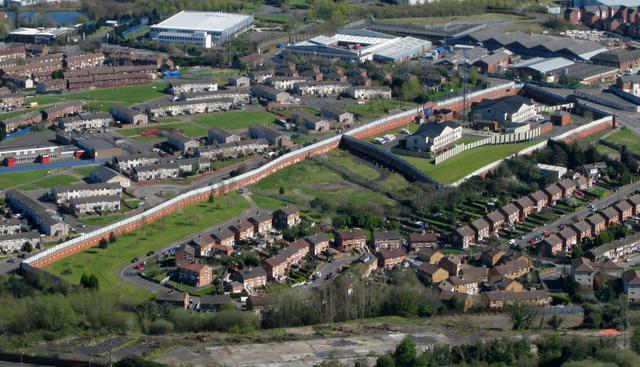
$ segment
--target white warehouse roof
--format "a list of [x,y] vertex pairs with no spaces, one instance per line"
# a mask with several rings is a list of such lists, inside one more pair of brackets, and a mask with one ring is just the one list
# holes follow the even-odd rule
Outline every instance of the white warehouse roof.
[[541,57],[537,57],[532,59],[526,60],[520,63],[513,65],[514,68],[529,68],[543,74],[553,70],[569,66],[574,64],[574,62],[570,60],[560,57],[546,59]]
[[247,20],[252,19],[251,15],[236,14],[219,12],[181,11],[173,16],[151,27],[155,28],[180,31],[193,31],[216,32],[221,32],[234,27],[238,24]]

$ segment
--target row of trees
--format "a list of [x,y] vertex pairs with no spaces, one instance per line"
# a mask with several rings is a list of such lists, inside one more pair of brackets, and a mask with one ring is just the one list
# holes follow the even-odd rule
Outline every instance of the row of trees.
[[395,275],[388,284],[362,279],[358,273],[354,271],[310,291],[292,291],[278,295],[276,299],[271,300],[272,306],[262,314],[262,327],[267,328],[298,326],[359,319],[388,315],[395,315],[407,317],[428,316],[442,311],[444,307],[438,300],[437,294],[420,283],[413,272],[402,272]]
[[[411,339],[405,338],[398,345],[393,353],[386,354],[378,358],[375,367],[422,367],[454,365],[491,366],[515,366],[564,367],[615,366],[628,367],[640,365],[640,356],[631,350],[618,349],[612,339],[590,339],[582,337],[565,338],[556,335],[547,338],[541,338],[534,343],[525,338],[518,340],[504,338],[480,341],[473,344],[451,345],[437,345],[421,353],[417,353],[417,346]],[[366,366],[366,361],[358,361],[355,366],[360,367]],[[536,352],[532,352],[534,344]]]

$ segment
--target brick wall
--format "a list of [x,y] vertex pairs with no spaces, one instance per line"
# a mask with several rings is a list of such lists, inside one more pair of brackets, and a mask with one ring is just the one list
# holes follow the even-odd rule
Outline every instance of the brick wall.
[[[101,239],[108,238],[111,232],[118,236],[136,230],[144,225],[155,221],[191,204],[207,200],[210,195],[218,196],[251,185],[268,176],[291,165],[299,162],[310,156],[326,153],[339,146],[339,138],[332,141],[316,143],[315,147],[298,153],[294,151],[290,158],[281,161],[266,169],[257,169],[254,174],[249,174],[242,180],[230,182],[223,186],[195,195],[189,196],[173,205],[160,210],[145,213],[143,218],[121,226],[116,223],[114,228],[110,232],[99,234],[68,246],[64,244],[57,250],[51,250],[45,254],[36,254],[32,259],[28,259],[20,266],[40,268],[66,257],[98,245]],[[354,130],[352,136],[362,139],[376,135],[386,131],[401,127],[413,121],[421,113],[417,109],[415,113],[409,113],[403,112],[398,114],[398,118],[393,118],[381,123],[377,121],[370,123],[369,129],[365,126]],[[467,100],[467,106],[470,106],[471,101],[479,101],[486,98],[497,98],[515,94],[521,89],[520,85],[514,88],[512,84],[505,88],[492,88],[485,93],[483,91],[472,93]],[[438,108],[462,108],[461,98],[456,98],[449,100],[440,103]]]

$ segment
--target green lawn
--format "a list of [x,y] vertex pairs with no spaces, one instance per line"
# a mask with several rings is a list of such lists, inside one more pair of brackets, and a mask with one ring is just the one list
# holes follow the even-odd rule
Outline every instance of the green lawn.
[[55,175],[45,177],[32,183],[42,188],[52,188],[58,186],[62,186],[71,184],[78,181],[76,177],[66,174],[61,174]]
[[276,118],[273,114],[265,112],[232,111],[234,112],[225,112],[202,115],[197,117],[193,121],[194,123],[208,129],[209,128],[216,127],[231,130],[245,129],[254,124],[259,124],[266,125],[273,124]]
[[629,151],[636,153],[640,153],[640,136],[636,133],[624,127],[610,134],[605,140],[612,143],[620,145],[626,145]]
[[99,278],[100,291],[110,295],[117,294],[131,300],[141,300],[149,296],[149,293],[122,281],[117,273],[118,269],[135,257],[141,256],[149,251],[161,248],[192,234],[238,215],[249,207],[248,203],[239,195],[234,193],[218,198],[212,203],[199,203],[185,208],[133,232],[120,236],[115,243],[111,243],[107,249],[93,248],[63,259],[48,266],[45,269],[77,285],[82,274],[94,274]]
[[84,177],[88,177],[98,166],[99,165],[95,165],[91,166],[86,166],[73,168],[73,171]]
[[392,100],[376,99],[367,102],[366,104],[358,105],[345,106],[344,109],[352,113],[357,117],[361,119],[371,119],[379,117],[389,113],[389,111],[397,108],[414,106],[416,104]]
[[339,149],[336,149],[327,154],[328,158],[334,163],[338,164],[346,168],[353,173],[366,178],[370,180],[374,180],[380,177],[380,172],[363,162],[359,160],[347,152]]
[[0,169],[0,188],[10,188],[17,187],[28,190],[42,188],[49,188],[57,186],[70,184],[79,180],[75,177],[67,174],[56,174],[48,175],[48,169],[36,169],[38,170],[33,170],[18,172],[3,172]]
[[434,165],[430,159],[405,156],[402,157],[424,171],[438,181],[444,184],[448,184],[458,180],[477,169],[514,153],[522,149],[537,143],[536,141],[512,144],[490,145],[469,150],[449,159],[438,165]]
[[302,205],[306,205],[316,197],[322,197],[332,202],[336,205],[349,204],[381,203],[387,205],[396,205],[393,201],[387,198],[384,194],[372,191],[348,182],[339,174],[317,162],[306,160],[282,170],[258,182],[254,187],[267,192],[273,195],[277,195],[281,187],[285,189],[285,197]]
[[74,99],[87,100],[92,102],[92,107],[99,109],[103,109],[109,105],[115,103],[120,103],[128,106],[161,97],[166,95],[163,91],[166,87],[167,83],[163,81],[158,81],[149,84],[126,86],[111,88],[98,89],[80,92],[64,94],[58,94],[38,95],[26,98],[24,103],[36,102],[40,105],[50,104],[55,102]]

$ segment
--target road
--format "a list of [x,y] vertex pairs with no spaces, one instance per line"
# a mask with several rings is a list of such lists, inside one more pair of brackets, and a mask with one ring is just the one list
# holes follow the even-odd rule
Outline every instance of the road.
[[[128,283],[152,292],[154,293],[166,288],[162,285],[145,279],[139,276],[135,266],[137,263],[146,261],[156,256],[157,255],[145,256],[139,256],[139,261],[135,263],[129,263],[121,267],[117,272],[121,279]],[[237,221],[241,217],[247,217],[254,213],[256,209],[255,204],[250,200],[251,208],[247,209],[241,213],[241,215],[211,226],[201,231],[174,242],[162,248],[155,251],[156,254],[160,254],[178,245],[186,242],[202,234],[221,226],[228,226]]]
[[[585,217],[592,213],[588,206],[578,211],[571,213],[562,217],[551,223],[541,227],[538,227],[533,231],[527,235],[525,235],[523,240],[519,238],[516,240],[516,244],[523,248],[528,247],[528,241],[536,235],[545,231],[554,232],[558,230],[558,226],[562,224],[567,225],[574,222],[572,218],[578,218],[580,219]],[[606,197],[596,200],[591,204],[595,205],[598,209],[602,209],[616,202],[640,189],[640,181],[622,187],[612,194]]]

